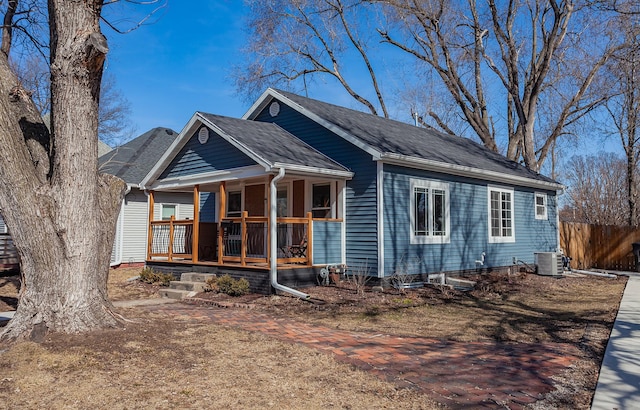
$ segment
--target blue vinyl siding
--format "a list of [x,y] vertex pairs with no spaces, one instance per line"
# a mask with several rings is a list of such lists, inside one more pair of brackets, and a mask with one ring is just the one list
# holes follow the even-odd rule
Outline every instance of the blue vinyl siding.
[[199,201],[200,207],[199,213],[200,222],[209,222],[207,223],[217,222],[216,205],[216,194],[212,192],[201,192]]
[[203,173],[254,165],[256,164],[252,159],[215,133],[210,130],[210,135],[209,139],[205,144],[201,144],[198,140],[197,132],[192,135],[189,140],[161,175],[160,180],[167,178]]
[[341,255],[342,245],[341,240],[342,222],[332,222],[313,221],[313,251],[312,256],[314,265],[319,264],[330,264],[341,263]]
[[351,170],[355,174],[354,178],[346,182],[346,263],[353,267],[367,267],[372,275],[377,275],[378,252],[377,245],[376,164],[370,155],[313,121],[304,116],[281,102],[280,114],[272,118],[266,107],[255,119],[258,121],[273,122],[324,154]]
[[[527,188],[513,187],[514,193],[515,243],[489,243],[488,226],[488,182],[423,171],[413,170],[384,165],[384,240],[385,274],[389,276],[399,269],[406,270],[410,273],[430,273],[463,270],[476,268],[475,261],[480,259],[482,252],[486,252],[485,267],[511,266],[513,257],[528,263],[533,263],[534,252],[553,251],[557,248],[556,196],[554,191],[537,191]],[[411,196],[410,181],[412,177],[448,183],[450,192],[450,242],[445,244],[411,244],[410,237],[411,222],[410,217]],[[548,201],[548,220],[535,220],[534,192],[546,192]]]

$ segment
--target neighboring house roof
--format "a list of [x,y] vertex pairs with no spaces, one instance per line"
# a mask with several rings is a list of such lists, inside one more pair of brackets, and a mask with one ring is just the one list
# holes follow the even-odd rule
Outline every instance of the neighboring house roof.
[[113,150],[113,148],[108,145],[101,140],[98,140],[98,157],[100,157],[104,155]]
[[212,124],[216,126],[226,134],[226,140],[230,138],[235,141],[228,141],[235,145],[248,150],[247,154],[268,166],[289,168],[297,166],[340,171],[348,171],[348,169],[323,154],[275,124],[251,121],[204,113],[197,113]]
[[525,185],[542,186],[553,189],[559,189],[563,186],[547,177],[537,173],[469,139],[451,135],[327,103],[280,90],[268,89],[242,118],[253,119],[275,98],[283,102],[364,150],[372,154],[374,158],[401,165],[422,168],[492,180],[512,179],[514,183],[519,181]]
[[157,127],[148,131],[134,139],[104,155],[99,158],[100,171],[114,175],[121,178],[129,185],[138,186],[147,174],[156,164],[178,135],[178,133],[170,129],[161,127]]

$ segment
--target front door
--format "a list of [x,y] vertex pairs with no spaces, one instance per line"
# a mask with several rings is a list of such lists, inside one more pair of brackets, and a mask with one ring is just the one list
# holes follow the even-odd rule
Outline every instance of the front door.
[[248,216],[265,216],[265,204],[266,200],[265,195],[265,187],[264,183],[259,185],[249,185],[245,187],[245,210],[248,212]]

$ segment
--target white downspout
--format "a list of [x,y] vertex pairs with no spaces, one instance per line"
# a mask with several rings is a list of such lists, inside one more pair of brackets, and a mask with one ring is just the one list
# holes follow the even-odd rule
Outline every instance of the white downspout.
[[285,174],[284,168],[279,168],[278,175],[271,180],[270,185],[270,201],[269,218],[270,240],[269,244],[270,250],[270,278],[271,286],[276,289],[304,299],[309,299],[310,295],[288,287],[278,283],[277,280],[277,182],[283,178]]

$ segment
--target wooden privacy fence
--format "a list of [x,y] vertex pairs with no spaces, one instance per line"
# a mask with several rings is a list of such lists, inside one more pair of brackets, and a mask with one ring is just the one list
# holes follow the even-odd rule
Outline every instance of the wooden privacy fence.
[[560,222],[560,244],[565,254],[572,258],[571,264],[572,268],[584,269],[593,268],[627,271],[635,271],[635,260],[632,250],[632,244],[636,242],[640,243],[640,228],[617,226],[592,225],[580,223]]

